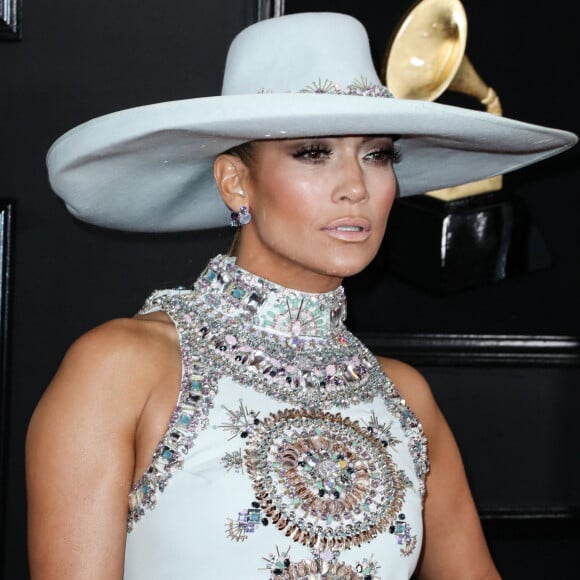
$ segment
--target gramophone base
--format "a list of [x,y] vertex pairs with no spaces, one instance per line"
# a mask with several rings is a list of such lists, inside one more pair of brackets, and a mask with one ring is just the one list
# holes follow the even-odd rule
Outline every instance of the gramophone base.
[[443,201],[427,195],[421,195],[397,199],[389,219],[386,238],[386,251],[390,274],[413,285],[436,294],[450,294],[474,287],[494,283],[509,277],[548,267],[552,260],[537,230],[531,222],[525,203],[522,198],[507,191],[499,191],[471,196],[452,201]]

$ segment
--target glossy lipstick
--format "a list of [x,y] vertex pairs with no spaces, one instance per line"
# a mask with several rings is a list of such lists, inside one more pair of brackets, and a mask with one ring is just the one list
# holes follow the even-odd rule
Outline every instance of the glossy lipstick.
[[344,217],[332,221],[322,229],[330,236],[343,241],[352,242],[358,242],[365,241],[370,235],[370,224],[368,220],[358,217]]

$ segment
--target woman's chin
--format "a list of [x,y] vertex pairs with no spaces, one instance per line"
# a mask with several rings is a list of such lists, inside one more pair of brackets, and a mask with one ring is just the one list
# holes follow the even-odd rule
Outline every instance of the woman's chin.
[[344,250],[337,255],[333,256],[333,262],[337,271],[340,271],[342,276],[345,277],[355,275],[359,273],[369,265],[375,257],[378,251],[379,247],[369,247],[367,244],[367,247],[348,248],[346,252]]
[[327,275],[339,278],[346,278],[358,274],[362,271],[369,265],[373,258],[372,256],[364,259],[352,259],[348,260],[341,256],[341,260],[331,261],[326,265],[325,271]]

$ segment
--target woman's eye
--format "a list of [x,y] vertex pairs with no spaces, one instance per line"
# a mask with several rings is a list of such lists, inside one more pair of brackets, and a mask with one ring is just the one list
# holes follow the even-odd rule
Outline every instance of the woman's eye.
[[396,149],[390,147],[388,148],[383,148],[371,151],[365,155],[365,159],[375,163],[380,164],[396,163],[400,161],[401,157],[400,152]]
[[314,161],[318,161],[327,158],[331,155],[331,152],[328,148],[316,145],[305,147],[300,149],[295,153],[293,155],[294,158]]

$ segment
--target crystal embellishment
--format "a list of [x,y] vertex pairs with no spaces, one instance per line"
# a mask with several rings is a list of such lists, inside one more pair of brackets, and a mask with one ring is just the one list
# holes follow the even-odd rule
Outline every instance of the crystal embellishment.
[[[306,87],[297,91],[299,93],[337,95],[356,96],[386,98],[395,98],[392,92],[385,86],[371,82],[365,77],[361,77],[344,86],[338,83],[328,79],[318,79]],[[262,88],[258,92],[258,94],[273,94],[274,90]]]
[[[343,287],[325,294],[311,294],[285,288],[238,268],[233,258],[220,255],[212,259],[191,290],[168,290],[155,292],[147,300],[140,313],[164,310],[175,323],[180,341],[183,365],[182,382],[178,401],[166,433],[154,453],[151,465],[130,492],[128,525],[129,531],[148,509],[153,509],[172,476],[183,464],[199,433],[207,427],[219,379],[227,375],[243,386],[290,405],[304,413],[324,412],[332,408],[342,409],[381,397],[394,417],[398,419],[405,434],[418,478],[420,494],[425,494],[424,481],[428,468],[426,442],[421,425],[368,349],[344,326],[346,304]],[[240,468],[232,457],[227,464]]]

